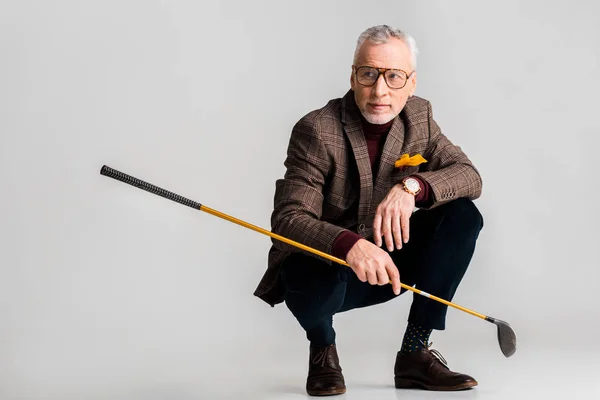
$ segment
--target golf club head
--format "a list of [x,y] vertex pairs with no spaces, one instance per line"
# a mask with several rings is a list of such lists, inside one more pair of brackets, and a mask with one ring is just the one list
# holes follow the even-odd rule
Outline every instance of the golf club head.
[[498,319],[494,319],[493,322],[497,327],[497,332],[499,344],[502,352],[507,358],[512,356],[516,351],[516,347],[517,343],[516,334],[507,322]]

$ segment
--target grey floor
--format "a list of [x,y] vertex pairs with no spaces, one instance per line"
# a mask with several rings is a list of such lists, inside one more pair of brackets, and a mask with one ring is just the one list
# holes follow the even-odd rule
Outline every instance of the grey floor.
[[[285,350],[278,346],[268,349],[259,343],[255,348],[237,348],[210,355],[210,359],[202,359],[201,354],[194,354],[194,361],[186,364],[166,363],[159,367],[138,365],[137,370],[128,367],[126,374],[121,371],[113,375],[108,371],[89,375],[78,373],[73,380],[60,386],[53,382],[30,384],[18,394],[2,396],[2,399],[103,400],[210,400],[214,399],[267,400],[309,399],[304,390],[306,356],[298,346]],[[382,350],[369,350],[354,342],[354,352],[348,349],[349,341],[340,350],[348,389],[346,394],[329,398],[361,400],[434,399],[600,399],[600,352],[591,352],[562,350],[524,349],[512,359],[506,360],[493,348],[480,343],[462,351],[457,348],[443,352],[453,368],[474,375],[480,386],[468,391],[447,393],[416,390],[396,390],[392,384],[393,354]],[[114,367],[119,370],[117,359]],[[56,373],[48,370],[48,376]],[[254,357],[246,357],[251,352]]]
[[[271,342],[256,336],[250,341],[241,340],[227,344],[203,342],[187,350],[174,341],[169,345],[151,347],[141,337],[137,343],[131,342],[127,348],[108,350],[94,354],[92,349],[78,357],[79,364],[66,369],[69,360],[59,359],[40,365],[22,365],[24,373],[19,377],[3,376],[2,399],[87,400],[200,400],[223,399],[266,400],[309,399],[304,390],[307,362],[307,347],[298,333],[287,330],[271,336]],[[391,333],[385,332],[375,341],[366,328],[338,340],[339,353],[347,384],[347,394],[334,398],[359,400],[436,399],[600,399],[600,352],[597,348],[585,349],[585,342],[594,340],[583,337],[580,345],[555,347],[551,344],[526,341],[512,358],[506,359],[501,354],[493,331],[482,327],[458,340],[438,334],[432,346],[441,351],[452,369],[470,374],[478,380],[479,386],[469,391],[446,393],[415,390],[398,390],[393,387],[394,340],[390,340]],[[101,368],[92,364],[102,359],[106,361]],[[52,369],[52,364],[63,368]]]
[[[549,351],[542,349],[522,350],[514,359],[506,360],[494,348],[486,349],[474,345],[460,357],[458,349],[443,352],[453,368],[470,374],[478,380],[479,386],[469,391],[446,393],[417,390],[398,390],[393,387],[392,372],[393,354],[360,350],[353,352],[340,350],[347,384],[347,394],[335,398],[360,400],[433,399],[535,399],[541,398],[580,399],[600,399],[600,353],[576,352],[567,350]],[[209,386],[211,393],[205,398],[297,399],[312,398],[305,394],[303,384],[305,375],[304,355],[294,353],[270,368],[248,369],[243,372],[245,376],[240,383],[226,383],[229,379],[217,379]]]
[[[575,354],[567,352],[554,354],[553,358],[546,354],[535,354],[536,362],[524,362],[504,363],[488,352],[477,352],[477,354],[470,354],[455,364],[464,365],[463,371],[472,374],[478,380],[479,386],[469,391],[450,393],[430,392],[418,390],[398,390],[392,387],[390,360],[379,355],[362,360],[352,358],[345,363],[346,377],[348,381],[348,392],[339,398],[360,400],[375,399],[522,399],[547,398],[578,399],[600,399],[600,364],[596,359],[600,354]],[[270,385],[266,382],[256,387],[256,398],[269,399],[290,399],[309,398],[303,393],[298,374],[293,376],[279,374],[281,381],[274,385]],[[224,399],[228,396],[223,392]],[[496,361],[490,363],[490,358]]]
[[[251,302],[242,305],[229,301],[221,306],[227,311],[214,311],[209,318],[193,318],[191,311],[152,308],[147,315],[133,313],[129,319],[106,320],[107,324],[65,328],[49,320],[57,332],[42,339],[37,336],[15,335],[0,361],[0,400],[269,400],[308,399],[304,389],[308,357],[308,345],[303,333],[284,307],[273,309]],[[338,316],[335,321],[339,354],[347,384],[347,394],[332,398],[362,400],[433,399],[600,399],[600,347],[596,339],[600,334],[593,319],[574,313],[570,316],[527,315],[518,308],[507,307],[503,314],[518,333],[518,351],[512,358],[505,358],[499,348],[494,325],[460,312],[449,312],[447,331],[432,334],[433,347],[441,352],[453,370],[471,374],[480,384],[470,391],[445,393],[416,390],[398,390],[393,387],[393,365],[405,326],[406,306],[388,304],[377,308],[358,310]]]

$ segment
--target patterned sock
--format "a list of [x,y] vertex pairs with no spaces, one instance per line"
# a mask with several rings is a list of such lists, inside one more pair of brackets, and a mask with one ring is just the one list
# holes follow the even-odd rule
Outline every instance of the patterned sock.
[[427,346],[432,329],[422,327],[409,322],[406,329],[401,348],[401,354],[406,354],[410,352],[415,351],[419,349]]

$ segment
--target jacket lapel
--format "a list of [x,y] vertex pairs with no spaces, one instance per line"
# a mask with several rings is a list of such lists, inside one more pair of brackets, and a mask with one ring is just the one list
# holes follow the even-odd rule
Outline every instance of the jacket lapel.
[[396,117],[391,127],[383,148],[380,161],[379,169],[375,181],[373,198],[372,200],[374,204],[378,204],[383,200],[390,188],[389,185],[389,181],[394,169],[395,162],[400,158],[404,142],[405,131],[403,121],[398,117]]
[[373,199],[373,178],[367,144],[364,135],[361,123],[358,109],[355,103],[352,90],[350,91],[342,98],[341,117],[341,121],[344,126],[344,130],[349,140],[358,168],[360,186],[359,191],[359,196],[358,219],[359,223],[363,223],[369,214]]

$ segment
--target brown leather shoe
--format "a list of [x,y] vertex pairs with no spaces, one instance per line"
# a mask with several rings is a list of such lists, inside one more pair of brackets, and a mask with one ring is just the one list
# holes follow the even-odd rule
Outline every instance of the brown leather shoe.
[[339,364],[339,360],[335,344],[325,347],[317,347],[310,345],[309,370],[306,385],[306,390],[309,395],[314,396],[325,396],[342,394],[346,392],[345,382],[342,373],[342,369]]
[[450,371],[444,358],[437,350],[431,350],[427,347],[419,350],[408,353],[403,355],[398,352],[394,369],[396,388],[417,388],[438,391],[451,391],[468,389],[477,385],[477,381],[473,378],[467,375]]

